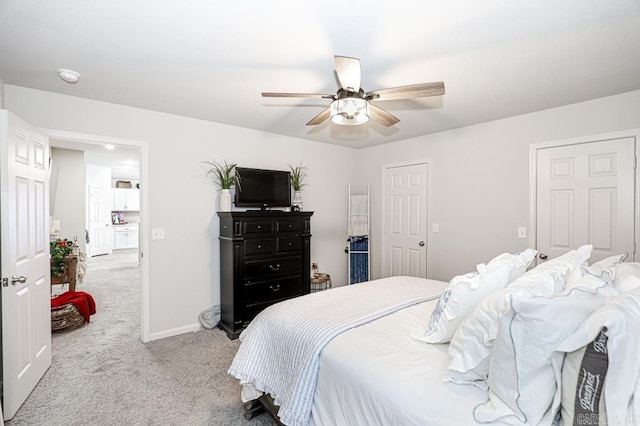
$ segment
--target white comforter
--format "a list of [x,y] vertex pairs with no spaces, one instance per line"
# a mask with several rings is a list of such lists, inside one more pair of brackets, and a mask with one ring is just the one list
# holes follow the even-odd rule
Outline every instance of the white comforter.
[[488,400],[488,392],[475,386],[442,382],[442,374],[450,361],[446,344],[428,344],[410,338],[411,331],[427,322],[437,301],[435,300],[414,305],[345,332],[331,341],[321,353],[318,378],[312,411],[311,425],[317,426],[353,425],[452,426],[465,426],[476,425],[473,416],[473,407]]
[[414,304],[438,298],[443,289],[443,282],[410,277],[393,277],[312,294],[279,303],[268,308],[254,319],[240,337],[242,343],[228,373],[238,378],[243,385],[250,385],[260,391],[269,393],[280,408],[278,414],[282,422],[290,426],[305,425],[309,423],[317,378],[320,352],[329,341],[344,331]]

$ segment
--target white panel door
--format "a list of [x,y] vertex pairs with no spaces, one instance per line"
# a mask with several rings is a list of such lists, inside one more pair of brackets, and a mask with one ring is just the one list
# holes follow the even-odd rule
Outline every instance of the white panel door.
[[634,227],[635,137],[616,139],[541,149],[537,150],[537,247],[541,258],[553,258],[584,244],[592,244],[594,248],[590,261],[594,262],[614,254],[627,253],[632,260],[635,252]]
[[11,419],[51,364],[50,268],[49,227],[49,140],[23,121],[5,110],[0,110],[0,131],[1,183],[2,192],[0,218],[2,285],[2,325],[3,339],[4,413],[5,419]]
[[382,263],[384,277],[404,275],[408,276],[427,277],[427,190],[428,164],[423,164],[388,168],[385,172],[385,214],[383,252]]
[[105,188],[89,187],[89,212],[90,220],[89,224],[90,242],[90,255],[94,256],[107,254],[111,254],[113,233],[111,227],[112,220],[111,216],[111,212],[113,204],[112,188]]

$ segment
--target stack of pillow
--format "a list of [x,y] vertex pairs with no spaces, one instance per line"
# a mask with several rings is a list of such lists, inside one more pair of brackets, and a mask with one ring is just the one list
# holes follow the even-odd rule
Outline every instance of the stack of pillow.
[[511,282],[523,274],[531,264],[537,252],[531,248],[520,253],[514,254],[505,253],[493,259],[487,264],[477,265],[477,271],[465,275],[457,276],[452,279],[440,298],[427,326],[419,328],[413,331],[412,335],[414,339],[430,343],[445,343],[449,342],[460,325],[473,311],[482,300],[493,292],[504,288]]
[[604,418],[611,424],[635,424],[629,415],[637,414],[640,421],[640,392],[636,403],[633,397],[640,375],[640,360],[637,355],[640,348],[640,263],[622,263],[625,255],[613,256],[588,266],[593,246],[586,245],[542,264],[525,273],[537,253],[531,249],[514,255],[504,254],[477,268],[477,272],[454,278],[441,297],[430,318],[429,324],[413,331],[412,338],[430,343],[449,343],[450,364],[444,374],[443,381],[479,386],[488,390],[489,400],[474,409],[474,418],[478,423],[535,424],[551,424],[555,419],[564,424]]

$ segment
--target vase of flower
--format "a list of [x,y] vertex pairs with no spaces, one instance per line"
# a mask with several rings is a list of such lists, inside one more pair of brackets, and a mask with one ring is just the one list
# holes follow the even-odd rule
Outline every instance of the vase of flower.
[[291,170],[291,185],[294,191],[292,199],[292,210],[303,211],[303,202],[301,192],[302,187],[306,185],[304,181],[307,176],[306,173],[307,168],[301,165],[294,167],[290,165],[289,166]]
[[231,211],[232,207],[232,202],[230,190],[231,186],[235,184],[238,189],[240,185],[240,176],[235,174],[236,163],[228,164],[225,160],[224,164],[213,161],[205,161],[205,163],[212,167],[207,171],[207,175],[212,176],[213,180],[220,188],[220,193],[218,198],[219,202],[219,206],[218,211],[223,212]]
[[296,208],[300,211],[304,210],[303,209],[303,200],[301,195],[301,191],[297,190],[299,191],[294,191],[291,204],[292,204],[292,207]]
[[231,211],[232,203],[230,190],[228,189],[222,189],[220,190],[219,201],[219,211],[222,212],[226,212]]

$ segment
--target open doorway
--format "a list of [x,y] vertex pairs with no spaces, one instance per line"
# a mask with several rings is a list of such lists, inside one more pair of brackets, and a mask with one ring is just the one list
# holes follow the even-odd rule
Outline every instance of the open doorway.
[[[103,275],[106,270],[116,271],[134,265],[135,273],[128,274],[126,279],[136,290],[134,296],[139,307],[135,322],[140,328],[141,341],[149,342],[148,287],[146,279],[148,275],[148,260],[143,258],[143,252],[146,242],[145,210],[146,200],[145,184],[147,180],[144,165],[148,157],[146,142],[105,137],[50,130],[44,130],[51,140],[52,153],[50,182],[52,187],[50,197],[52,227],[57,229],[57,235],[51,237],[74,239],[77,243],[78,251],[82,252],[84,263],[78,265],[78,291],[83,291],[83,282],[90,284],[93,270]],[[100,210],[92,209],[92,194],[101,189]],[[91,228],[98,218],[102,221],[102,230]],[[122,205],[122,196],[125,191],[127,202]]]
[[[82,291],[85,280],[91,282],[94,270],[115,269],[131,265],[132,261],[139,267],[140,186],[139,148],[122,145],[91,143],[50,138],[50,172],[50,192],[51,240],[72,241],[77,258],[76,272],[73,278],[74,284],[52,285],[52,295],[56,296],[68,290]],[[129,284],[135,287],[139,299],[140,273],[130,275],[135,276],[137,281]]]

